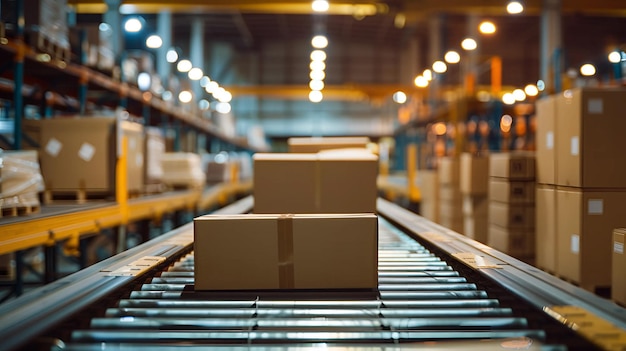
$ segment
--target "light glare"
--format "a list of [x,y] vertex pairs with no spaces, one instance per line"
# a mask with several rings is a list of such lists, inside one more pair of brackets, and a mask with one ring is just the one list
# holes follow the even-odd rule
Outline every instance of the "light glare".
[[163,42],[160,36],[156,35],[150,35],[146,40],[146,46],[149,48],[154,49],[159,48],[162,46]]
[[513,94],[514,98],[518,101],[522,101],[526,99],[526,95],[522,89],[515,89],[512,94]]
[[312,102],[317,103],[322,101],[323,97],[323,95],[321,91],[311,91],[309,94],[309,100]]
[[591,64],[585,64],[581,66],[580,71],[583,76],[593,76],[596,72],[596,68]]
[[447,65],[442,61],[435,61],[432,66],[434,72],[439,73],[443,73],[447,71]]
[[620,52],[616,51],[612,51],[608,56],[608,60],[612,63],[619,63],[621,60],[621,56]]
[[218,87],[219,89],[219,85],[218,83],[214,81],[210,81],[205,87],[205,91],[210,94],[212,94],[217,91]]
[[444,59],[445,61],[451,64],[455,64],[459,62],[460,62],[460,55],[455,51],[449,51],[445,54]]
[[433,79],[432,72],[430,69],[425,69],[423,72],[423,77],[429,81],[431,81]]
[[178,62],[177,67],[178,71],[184,73],[189,72],[193,67],[191,61],[185,59]]
[[126,32],[134,33],[138,32],[142,29],[142,25],[141,21],[137,18],[130,18],[125,22],[124,27],[124,28]]
[[518,1],[510,1],[507,6],[507,12],[510,14],[518,14],[523,12],[524,8],[522,4]]
[[178,97],[181,102],[184,103],[189,103],[192,99],[192,94],[190,91],[186,91],[186,90],[180,92]]
[[202,69],[195,67],[188,71],[188,77],[192,80],[201,80],[203,76],[203,73]]
[[310,65],[310,69],[313,70],[325,70],[326,66],[326,64],[322,61],[311,61]]
[[516,100],[513,94],[511,93],[506,93],[502,96],[502,100],[504,104],[510,105],[514,104]]
[[174,49],[172,48],[168,50],[166,54],[166,59],[168,63],[173,63],[177,61],[179,56],[178,55],[177,51]]
[[137,78],[137,83],[140,90],[145,91],[149,90],[149,89],[151,85],[151,76],[149,73],[145,72],[140,72]]
[[328,45],[328,40],[325,36],[321,35],[317,35],[312,38],[311,43],[312,46],[317,49],[322,49],[327,47]]
[[309,84],[310,89],[314,91],[318,91],[323,89],[324,87],[324,82],[321,80],[311,80]]
[[421,87],[422,88],[427,87],[429,82],[428,79],[423,76],[419,76],[415,78],[414,82],[417,87]]
[[401,91],[398,91],[393,94],[393,101],[399,104],[403,104],[407,101],[407,97],[405,93]]
[[474,39],[470,38],[467,38],[463,40],[461,44],[462,48],[467,51],[475,50],[477,47],[477,43]]
[[494,34],[496,31],[496,27],[494,23],[489,21],[484,21],[480,23],[479,27],[479,31],[483,34]]
[[326,53],[322,50],[316,50],[312,51],[310,56],[311,60],[318,61],[325,61],[327,56],[326,57]]
[[539,92],[538,87],[532,84],[528,84],[524,89],[524,92],[529,96],[537,96]]
[[318,70],[314,70],[310,72],[310,79],[313,80],[322,80],[325,78],[325,74],[324,71]]
[[329,4],[327,0],[314,0],[312,3],[312,10],[315,12],[327,12],[329,9]]
[[231,110],[231,106],[229,103],[225,102],[218,102],[216,105],[216,111],[219,113],[226,114],[230,112]]

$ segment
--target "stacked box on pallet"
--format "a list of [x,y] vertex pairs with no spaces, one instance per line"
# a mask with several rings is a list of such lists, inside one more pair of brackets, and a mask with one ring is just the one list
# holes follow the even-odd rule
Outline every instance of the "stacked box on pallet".
[[462,153],[460,161],[460,188],[463,203],[462,207],[463,213],[463,232],[466,236],[483,243],[487,243],[488,219],[488,192],[489,158],[485,155],[473,155],[469,153]]
[[[69,38],[73,54],[78,57],[78,62],[85,65],[103,70],[112,70],[115,64],[115,59],[112,47],[112,42],[113,30],[98,24],[89,24],[70,27]],[[84,59],[79,56],[82,52]],[[85,40],[82,42],[83,36]]]
[[442,157],[439,161],[438,176],[439,174],[439,223],[444,226],[459,233],[463,232],[463,223],[462,200],[460,189],[460,162],[458,157]]
[[489,159],[489,208],[488,212],[489,226],[487,244],[496,249],[519,259],[529,262],[533,262],[535,253],[535,205],[534,196],[535,174],[535,155],[531,152],[493,153]]
[[581,88],[567,91],[542,100],[538,107],[538,166],[539,184],[537,195],[547,199],[548,203],[539,207],[546,210],[552,202],[556,209],[555,224],[547,220],[543,212],[538,213],[538,225],[546,226],[553,225],[549,230],[555,232],[554,243],[555,251],[551,252],[551,246],[545,251],[544,256],[555,255],[556,261],[543,260],[539,267],[550,270],[554,265],[554,271],[558,276],[573,282],[590,291],[611,286],[612,229],[626,227],[626,211],[623,205],[626,201],[626,153],[622,152],[623,132],[626,128],[626,121],[623,117],[623,103],[626,99],[626,88]]
[[144,144],[143,125],[110,117],[95,117],[77,116],[79,117],[59,118],[32,121],[28,124],[33,136],[39,137],[36,141],[40,147],[40,161],[48,199],[52,199],[57,194],[75,194],[79,200],[82,196],[96,195],[100,196],[113,195],[115,191],[115,174],[118,157],[121,153],[122,140],[126,140],[126,181],[128,193],[139,193],[143,192],[144,176]]
[[626,255],[624,251],[624,245],[626,242],[626,228],[616,228],[613,232],[612,259],[612,275],[611,298],[622,305],[626,307],[626,280],[623,279],[624,273],[623,273],[626,268]]
[[37,151],[32,150],[22,151],[0,151],[0,209],[1,207],[0,217],[22,215],[39,212],[40,207],[40,203],[38,194],[44,190],[43,178],[40,170],[40,166]]
[[165,140],[161,129],[156,127],[145,127],[144,148],[144,157],[145,161],[144,174],[144,185],[146,193],[150,193],[161,192],[163,189],[163,178],[164,174],[162,161],[165,150]]

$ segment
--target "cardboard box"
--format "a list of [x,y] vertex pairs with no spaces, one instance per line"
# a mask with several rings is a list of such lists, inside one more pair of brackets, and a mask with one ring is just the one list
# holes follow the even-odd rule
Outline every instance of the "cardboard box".
[[353,148],[366,148],[370,141],[369,137],[292,137],[287,139],[289,152],[294,153],[316,153],[322,150]]
[[480,242],[486,244],[488,236],[488,227],[489,227],[487,214],[483,215],[464,215],[463,226],[463,234],[472,239]]
[[455,157],[441,157],[439,160],[438,173],[439,171],[439,186],[453,186],[458,187],[460,180],[460,163],[459,158]]
[[165,140],[161,129],[156,127],[147,127],[145,130],[145,167],[144,180],[145,184],[158,184],[162,183],[164,174],[162,162],[165,151]]
[[509,228],[505,228],[491,223],[488,228],[488,236],[487,245],[497,250],[519,259],[530,259],[534,257],[535,241],[535,232],[532,230]]
[[504,202],[514,204],[531,204],[535,202],[535,181],[510,181],[505,178],[490,178],[489,183],[489,197],[490,201]]
[[557,272],[557,231],[556,224],[557,220],[556,199],[556,187],[549,185],[537,185],[536,194],[536,223],[535,227],[536,235],[536,266],[551,273]]
[[460,189],[463,194],[468,195],[486,195],[488,191],[489,159],[488,156],[483,155],[477,156],[467,153],[463,153],[460,158]]
[[552,95],[536,100],[536,174],[538,183],[547,184],[556,184],[556,165],[558,161],[555,156],[556,152],[556,132],[556,119],[557,115],[556,106],[556,96]]
[[463,216],[461,202],[459,201],[452,201],[440,200],[439,209],[439,224],[450,229],[459,233],[463,233]]
[[557,179],[556,185],[587,188],[626,188],[626,155],[623,151],[624,135],[626,128],[626,120],[623,115],[626,98],[626,88],[585,88],[565,91],[557,97],[557,117],[556,124],[558,135],[556,139]]
[[194,219],[195,290],[252,290],[275,289],[376,289],[378,285],[377,217],[373,214],[316,214],[276,215],[243,214],[239,215],[205,215]]
[[482,216],[486,218],[488,215],[489,200],[487,196],[478,196],[464,195],[462,202],[462,211],[465,216]]
[[176,152],[170,153],[168,152],[163,154],[162,160],[163,174],[163,183],[174,188],[179,187],[196,188],[204,186],[206,182],[206,174],[202,168],[200,156],[198,154],[186,152]]
[[127,187],[129,191],[140,192],[143,188],[144,171],[143,156],[143,126],[137,123],[122,121],[118,123],[115,118],[105,117],[79,117],[75,118],[59,118],[38,120],[41,146],[40,155],[41,168],[47,190],[61,192],[66,191],[73,192],[79,190],[96,193],[110,193],[115,191],[115,170],[118,151],[121,145],[118,135],[124,136],[127,141],[126,159],[127,163]]
[[626,279],[624,279],[624,273],[626,270],[626,256],[624,249],[626,230],[625,228],[616,228],[613,232],[612,261],[612,278],[611,298],[622,305],[626,307]]
[[506,228],[515,228],[528,230],[535,227],[535,209],[534,205],[520,204],[522,205],[491,201],[489,205],[488,215],[490,224],[492,224]]
[[322,152],[317,154],[298,154],[294,153],[284,154],[269,154],[257,153],[253,156],[254,166],[254,213],[376,213],[378,161],[377,156],[368,152]]
[[432,221],[438,222],[439,218],[439,195],[438,174],[436,170],[418,170],[417,175],[417,181],[421,196],[420,207],[420,215]]
[[527,151],[514,151],[516,152],[498,153],[491,154],[489,158],[489,174],[491,177],[506,178],[513,180],[535,180],[535,153]]
[[38,152],[34,150],[16,151],[0,151],[0,198],[12,197],[26,193],[38,193],[44,190],[44,186],[43,179],[41,174],[38,156]]
[[582,287],[591,291],[598,287],[608,287],[611,283],[611,261],[613,245],[612,240],[614,228],[626,227],[626,210],[623,205],[626,201],[626,191],[602,191],[584,190],[577,188],[556,188],[557,232],[557,274],[577,283]]
[[457,203],[461,205],[463,196],[458,186],[446,185],[440,185],[439,190],[439,197],[440,201],[445,201]]

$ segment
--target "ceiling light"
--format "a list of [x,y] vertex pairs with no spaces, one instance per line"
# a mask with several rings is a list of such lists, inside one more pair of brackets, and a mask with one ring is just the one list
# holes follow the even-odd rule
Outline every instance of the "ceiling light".
[[323,99],[323,95],[321,91],[311,91],[309,94],[309,100],[312,102],[317,103],[322,101]]
[[432,71],[429,69],[425,69],[422,74],[425,79],[429,81],[431,81],[433,77],[432,76]]
[[179,100],[183,103],[187,103],[191,101],[192,99],[192,93],[189,91],[184,90],[186,91],[181,91],[179,94]]
[[414,81],[414,84],[418,87],[419,87],[423,88],[428,86],[429,82],[427,78],[423,76],[417,76]]
[[447,65],[442,61],[435,61],[432,66],[434,72],[439,73],[443,73],[447,71]]
[[310,72],[310,79],[313,80],[322,80],[325,78],[325,74],[324,71],[318,70],[314,70]]
[[496,31],[496,27],[494,23],[489,21],[484,21],[480,23],[479,27],[479,31],[483,34],[494,34]]
[[199,100],[199,108],[204,111],[209,109],[210,105],[210,102],[208,100],[204,99],[203,98],[200,102]]
[[509,2],[507,6],[507,12],[510,14],[518,14],[523,12],[524,8],[521,2],[516,0],[513,0]]
[[226,114],[230,112],[231,110],[231,106],[229,103],[225,102],[220,102],[216,104],[216,111],[219,113]]
[[477,43],[474,39],[470,38],[467,38],[462,41],[461,46],[464,50],[468,51],[475,50],[477,47]]
[[156,35],[150,35],[146,40],[146,46],[149,48],[154,49],[159,48],[162,46],[163,42],[160,36]]
[[526,95],[524,91],[521,89],[515,89],[512,94],[513,94],[514,98],[518,101],[522,101],[526,99]]
[[309,84],[310,89],[314,91],[318,91],[323,89],[324,87],[324,82],[321,80],[311,80]]
[[177,61],[179,56],[178,53],[175,48],[171,48],[167,51],[166,55],[166,59],[168,63],[173,63]]
[[225,90],[219,95],[219,99],[217,99],[221,102],[225,102],[227,103],[231,101],[232,101],[232,94],[229,92]]
[[311,43],[312,46],[317,49],[322,49],[327,47],[328,45],[328,40],[326,36],[321,35],[317,35],[312,38]]
[[136,17],[132,17],[127,20],[124,25],[124,30],[127,32],[134,33],[138,32],[142,29],[142,25],[141,21],[137,18]]
[[312,10],[315,12],[327,12],[329,9],[329,4],[327,0],[314,0],[312,3]]
[[310,65],[310,69],[313,70],[325,70],[326,66],[326,64],[322,61],[311,61]]
[[200,81],[201,88],[202,87],[206,87],[211,81],[211,79],[207,76],[203,76]]
[[178,62],[177,67],[178,71],[183,73],[188,72],[193,68],[191,61],[185,59]]
[[581,66],[580,71],[583,76],[593,76],[596,72],[596,68],[591,64],[585,64]]
[[528,84],[524,89],[524,92],[529,96],[537,96],[539,92],[538,87],[532,84]]
[[326,57],[327,57],[325,52],[322,50],[316,50],[312,51],[310,56],[311,60],[318,61],[325,61]]
[[201,80],[203,76],[203,72],[202,69],[195,67],[191,69],[190,69],[188,73],[188,77],[192,80]]
[[504,104],[510,105],[514,104],[516,100],[512,93],[506,93],[502,96],[502,100]]
[[219,89],[219,85],[218,83],[214,81],[210,81],[205,87],[205,91],[210,94],[212,94]]
[[393,94],[393,101],[399,104],[403,104],[407,101],[407,97],[405,93],[401,91],[398,91]]
[[460,62],[460,55],[455,51],[449,51],[445,54],[444,59],[445,61],[451,64],[455,64],[459,62]]
[[608,56],[608,60],[612,63],[619,63],[621,60],[621,53],[617,51],[612,51]]
[[151,75],[146,72],[142,72],[138,74],[137,80],[137,84],[139,88],[141,91],[148,91],[151,85]]
[[537,85],[538,90],[540,91],[544,91],[546,87],[546,85],[544,81],[542,80],[538,80],[536,85]]

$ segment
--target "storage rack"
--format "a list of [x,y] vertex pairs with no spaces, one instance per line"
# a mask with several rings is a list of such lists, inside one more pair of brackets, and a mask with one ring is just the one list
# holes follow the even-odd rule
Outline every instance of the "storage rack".
[[[626,324],[626,312],[623,308],[553,277],[519,261],[451,231],[380,198],[377,205],[379,216],[379,288],[376,296],[334,292],[335,294],[291,292],[272,295],[254,294],[225,297],[193,291],[193,224],[188,224],[158,238],[25,295],[0,307],[0,334],[8,350],[32,346],[43,340],[70,350],[114,349],[118,350],[169,349],[173,347],[231,349],[311,349],[326,347],[339,349],[428,348],[434,350],[498,349],[507,343],[535,350],[608,350],[623,347]],[[249,196],[215,213],[245,213],[251,209],[253,201]],[[127,273],[140,266],[144,267],[136,274]]]

